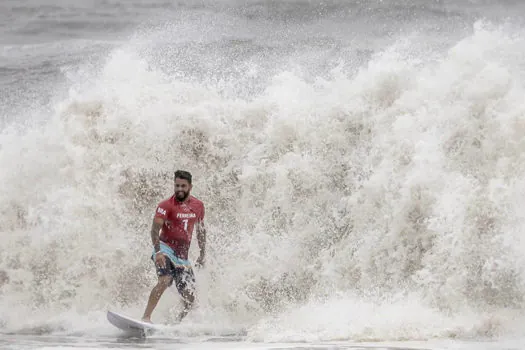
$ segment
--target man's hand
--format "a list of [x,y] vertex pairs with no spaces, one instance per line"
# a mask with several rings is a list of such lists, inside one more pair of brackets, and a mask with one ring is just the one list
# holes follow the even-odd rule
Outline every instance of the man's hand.
[[164,254],[160,252],[159,252],[155,254],[155,263],[161,268],[166,268],[166,259]]
[[199,268],[200,268],[204,267],[205,259],[205,258],[203,254],[201,254],[197,260],[195,266]]

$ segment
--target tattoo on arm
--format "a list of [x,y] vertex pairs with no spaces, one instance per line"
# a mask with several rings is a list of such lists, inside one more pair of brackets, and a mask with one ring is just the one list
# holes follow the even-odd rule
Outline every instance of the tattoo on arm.
[[201,251],[202,256],[203,255],[205,254],[206,242],[206,230],[202,221],[201,223],[199,223],[197,234],[198,245]]
[[155,251],[156,252],[160,251],[160,241],[159,232],[163,224],[163,221],[155,219],[152,224],[151,231],[151,237],[152,241]]

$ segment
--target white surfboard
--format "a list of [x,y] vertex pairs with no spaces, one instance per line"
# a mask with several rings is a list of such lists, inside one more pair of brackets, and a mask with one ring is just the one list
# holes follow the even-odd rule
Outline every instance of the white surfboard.
[[131,332],[136,332],[144,334],[148,334],[160,329],[159,325],[156,325],[138,320],[132,318],[118,313],[114,312],[108,310],[107,314],[107,318],[110,323],[116,327],[124,331]]

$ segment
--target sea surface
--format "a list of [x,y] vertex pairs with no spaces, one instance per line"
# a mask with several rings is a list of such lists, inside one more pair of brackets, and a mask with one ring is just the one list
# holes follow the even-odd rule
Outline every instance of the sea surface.
[[[141,0],[0,0],[0,349],[431,349],[525,349],[525,42],[525,2],[494,0],[371,1],[243,0]],[[107,309],[140,318],[155,280],[149,231],[156,203],[172,195],[172,175],[176,169],[190,170],[194,177],[192,194],[205,202],[208,242],[206,267],[197,270],[197,306],[179,326],[173,323],[181,304],[175,289],[166,291],[153,315],[153,322],[168,325],[168,331],[145,338],[129,337],[106,321]],[[196,259],[199,251],[194,241],[189,257]]]

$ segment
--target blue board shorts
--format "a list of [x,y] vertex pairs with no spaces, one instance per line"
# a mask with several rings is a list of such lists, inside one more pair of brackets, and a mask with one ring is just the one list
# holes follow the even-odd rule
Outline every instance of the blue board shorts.
[[[160,242],[160,250],[166,257],[166,267],[162,268],[156,264],[155,264],[158,276],[172,275],[173,279],[170,284],[170,287],[175,281],[175,285],[178,291],[181,295],[185,292],[193,295],[195,291],[195,277],[189,260],[182,259],[178,258],[172,248],[163,242]],[[155,251],[153,251],[151,258],[155,263]]]

